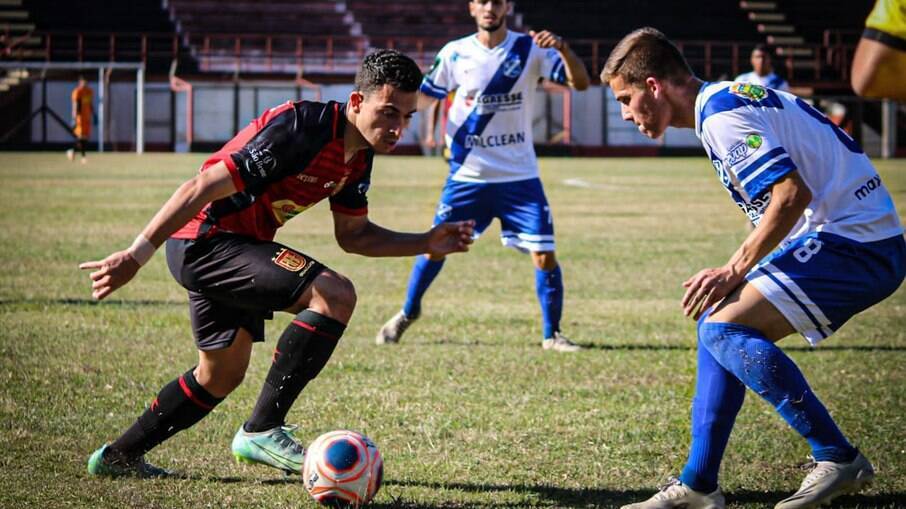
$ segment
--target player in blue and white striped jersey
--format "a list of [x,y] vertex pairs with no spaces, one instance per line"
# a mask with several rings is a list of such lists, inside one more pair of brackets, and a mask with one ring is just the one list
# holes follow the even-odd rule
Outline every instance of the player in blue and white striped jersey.
[[634,509],[723,508],[725,502],[717,483],[720,462],[747,386],[774,406],[791,427],[809,442],[816,463],[795,494],[777,504],[778,509],[817,507],[843,493],[859,490],[875,476],[871,463],[845,437],[792,360],[774,342],[797,331],[814,345],[831,335],[851,317],[886,298],[900,286],[906,274],[906,249],[901,222],[886,187],[859,145],[818,111],[792,94],[742,82],[704,83],[695,77],[678,49],[659,31],[645,27],[626,36],[611,53],[600,79],[612,88],[625,120],[634,122],[642,133],[656,139],[670,126],[694,128],[729,195],[756,226],[724,266],[702,270],[682,284],[687,288],[681,303],[687,316],[698,320],[698,363],[696,393],[693,401],[691,450],[683,473],[647,501],[627,506]]
[[753,68],[751,72],[743,73],[736,77],[734,81],[759,85],[777,90],[789,91],[789,85],[785,79],[776,74],[773,70],[771,54],[766,46],[762,44],[757,44],[751,52],[750,61]]
[[[542,313],[542,346],[546,349],[563,352],[575,351],[579,348],[560,333],[563,293],[561,271],[556,258],[552,215],[539,178],[532,133],[533,100],[539,80],[545,79],[581,90],[586,88],[589,80],[585,68],[563,39],[547,31],[522,34],[507,30],[506,17],[511,5],[507,0],[470,0],[469,10],[477,25],[478,33],[450,42],[442,48],[420,88],[426,103],[444,100],[450,92],[456,92],[449,111],[445,141],[450,151],[450,173],[436,210],[435,223],[465,218],[475,221],[475,234],[480,234],[495,217],[501,221],[501,239],[504,245],[529,252],[535,267],[536,290]],[[403,309],[383,326],[376,338],[377,344],[396,343],[409,325],[420,316],[422,297],[441,269],[444,261],[442,257],[418,257],[413,268]]]

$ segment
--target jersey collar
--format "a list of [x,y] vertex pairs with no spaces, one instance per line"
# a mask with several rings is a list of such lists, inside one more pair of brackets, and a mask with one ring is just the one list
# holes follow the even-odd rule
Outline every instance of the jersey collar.
[[702,137],[701,112],[705,103],[705,88],[713,83],[705,81],[702,84],[696,97],[694,113],[695,119],[695,133],[698,138]]

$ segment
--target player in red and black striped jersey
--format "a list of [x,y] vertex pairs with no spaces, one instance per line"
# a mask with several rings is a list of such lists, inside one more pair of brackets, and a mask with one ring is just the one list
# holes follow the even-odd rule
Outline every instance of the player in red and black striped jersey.
[[113,443],[102,446],[89,458],[88,471],[96,475],[161,476],[169,473],[145,462],[143,454],[177,432],[198,422],[240,384],[247,369],[253,342],[264,340],[264,322],[277,310],[297,315],[278,340],[270,369],[253,412],[235,436],[231,449],[238,460],[269,465],[290,472],[301,472],[304,452],[285,424],[286,413],[307,383],[319,373],[330,357],[354,310],[356,297],[351,281],[304,254],[273,241],[276,230],[296,215],[326,198],[331,202],[336,240],[345,251],[370,256],[443,255],[467,250],[473,234],[472,222],[444,223],[424,233],[399,233],[369,222],[366,198],[374,154],[393,151],[416,108],[416,94],[423,75],[411,59],[394,50],[380,50],[366,57],[356,77],[356,86],[346,103],[290,102],[265,112],[204,163],[198,176],[184,183],[165,204],[128,249],[80,266],[92,271],[92,296],[100,300],[129,281],[165,240],[169,268],[177,281],[188,290],[191,322],[199,355],[199,364],[165,386],[138,420]]

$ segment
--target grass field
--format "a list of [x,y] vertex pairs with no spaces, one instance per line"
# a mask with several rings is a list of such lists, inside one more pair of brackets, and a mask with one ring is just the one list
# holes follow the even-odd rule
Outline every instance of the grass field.
[[[554,212],[566,288],[564,332],[589,348],[577,356],[542,352],[532,270],[528,258],[500,246],[495,223],[467,255],[452,257],[426,298],[424,315],[397,347],[374,346],[376,329],[401,306],[411,259],[371,259],[344,254],[334,243],[328,206],[322,204],[292,221],[278,237],[354,280],[360,301],[348,331],[324,372],[303,394],[289,415],[304,442],[337,427],[362,430],[377,442],[386,460],[386,481],[374,504],[378,507],[612,507],[649,496],[657,484],[680,470],[685,459],[695,369],[694,324],[680,314],[681,281],[702,267],[721,265],[747,233],[742,216],[723,191],[705,157],[689,159],[544,159],[541,170]],[[0,154],[0,507],[312,507],[299,481],[266,468],[235,465],[229,450],[230,440],[251,409],[267,369],[274,342],[290,316],[279,316],[268,325],[268,344],[256,346],[246,382],[205,420],[148,454],[151,462],[186,473],[186,479],[151,481],[89,479],[84,466],[88,454],[132,423],[161,387],[195,363],[184,291],[170,277],[160,252],[132,283],[101,304],[90,301],[88,277],[75,266],[125,247],[181,181],[193,175],[204,155],[92,155],[87,166],[69,163],[62,154]],[[894,296],[855,319],[815,351],[797,336],[782,341],[843,429],[878,467],[878,481],[866,494],[840,499],[839,506],[906,508],[906,291],[902,287]],[[764,402],[750,393],[736,426],[722,470],[722,484],[731,507],[768,508],[798,487],[808,447]],[[378,157],[370,195],[372,221],[404,231],[427,228],[446,171],[440,159]],[[906,211],[906,161],[877,163],[904,217]]]

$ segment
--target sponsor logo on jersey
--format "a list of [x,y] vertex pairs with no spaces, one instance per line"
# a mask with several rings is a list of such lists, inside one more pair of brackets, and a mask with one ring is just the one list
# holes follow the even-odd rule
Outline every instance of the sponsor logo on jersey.
[[733,83],[728,90],[732,94],[746,98],[755,101],[759,101],[767,97],[767,90],[763,86],[747,83],[741,83]]
[[282,225],[291,219],[309,208],[312,205],[300,205],[293,201],[288,199],[276,200],[271,203],[271,207],[274,217],[278,224]]
[[771,192],[769,191],[762,196],[747,203],[740,201],[736,202],[737,206],[742,210],[753,224],[757,226],[761,219],[761,218],[771,199]]
[[854,193],[855,197],[860,201],[869,195],[873,191],[881,186],[881,179],[879,175],[876,175],[873,177],[864,184],[857,189]]
[[503,111],[508,111],[521,109],[523,102],[523,96],[522,92],[515,92],[511,93],[489,94],[483,94],[473,98],[467,104],[471,106],[471,102],[477,103],[478,114],[480,114]]
[[296,177],[298,180],[304,183],[309,183],[313,184],[318,182],[318,178],[316,176],[304,174],[297,174]]
[[277,265],[291,272],[298,272],[305,268],[308,264],[308,260],[301,254],[286,248],[283,248],[278,251],[276,256],[271,260]]
[[726,166],[731,167],[744,160],[750,156],[755,151],[751,151],[750,147],[746,141],[747,140],[742,140],[731,146],[726,157]]
[[494,134],[485,136],[477,135],[466,135],[464,142],[465,149],[480,148],[493,148],[522,143],[525,143],[525,132],[521,131],[516,133],[510,133]]
[[522,70],[522,64],[521,60],[519,56],[514,54],[505,60],[502,65],[503,73],[505,77],[512,78],[516,78],[521,74]]
[[748,135],[745,139],[745,143],[751,148],[756,150],[762,146],[763,142],[763,138],[758,134],[753,133]]
[[250,159],[246,159],[246,167],[249,172],[263,178],[265,177],[276,168],[277,162],[270,150],[266,148],[262,149],[252,146],[248,146],[248,152]]

